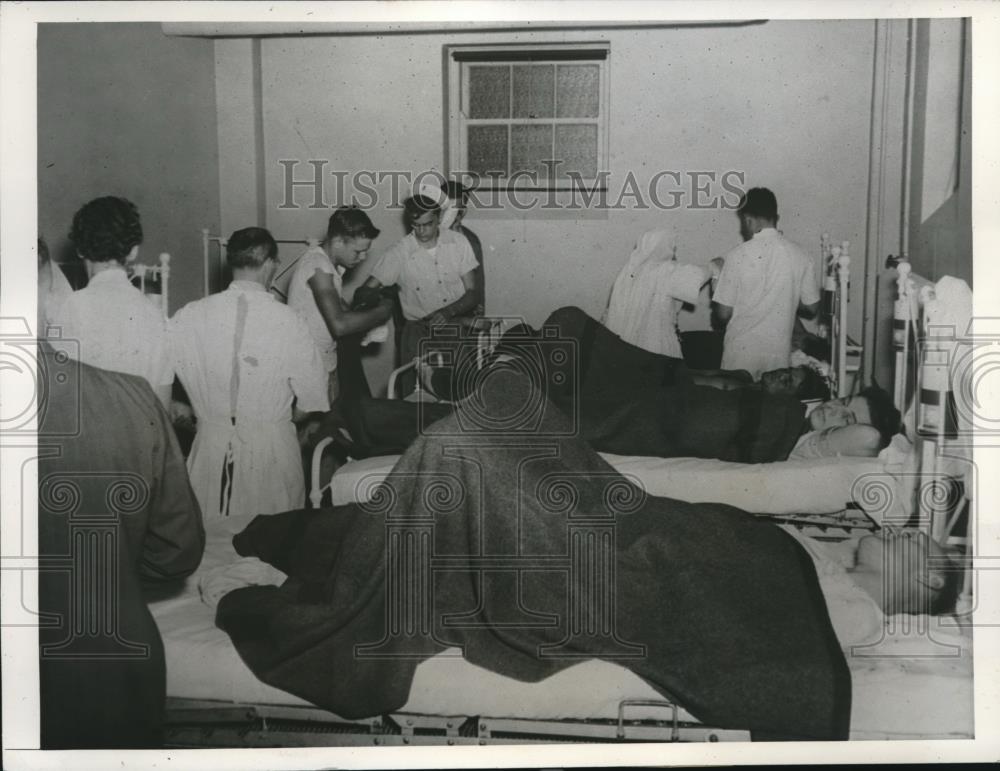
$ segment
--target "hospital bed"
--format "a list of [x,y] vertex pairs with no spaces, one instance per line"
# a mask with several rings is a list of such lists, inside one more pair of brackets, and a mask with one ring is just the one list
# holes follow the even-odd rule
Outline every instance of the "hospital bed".
[[[226,634],[214,626],[214,610],[205,598],[258,579],[245,577],[230,540],[249,520],[210,521],[205,561],[179,594],[150,607],[163,634],[167,658],[168,744],[175,746],[259,747],[266,746],[454,745],[567,741],[747,741],[749,733],[704,725],[628,670],[608,661],[586,660],[538,683],[522,683],[467,663],[456,650],[447,650],[418,665],[407,702],[397,713],[347,720],[259,681],[242,662]],[[819,484],[829,482],[831,501],[852,498],[865,514],[837,518],[824,500],[805,520],[819,538],[836,538],[880,523],[902,525],[914,518],[935,520],[936,533],[956,544],[955,515],[939,511],[940,496],[925,494],[929,485],[938,491],[946,469],[937,456],[944,429],[932,425],[933,414],[925,410],[912,419],[927,430],[912,434],[917,447],[898,444],[880,459],[835,459],[835,464],[784,466],[785,483],[770,478],[776,469],[759,470],[701,460],[606,457],[620,471],[652,492],[679,497],[678,484],[686,484],[692,500],[717,500],[721,493],[774,501],[772,508],[789,509],[778,519],[799,519],[806,488],[814,501],[823,501]],[[969,627],[955,617],[891,616],[873,640],[845,650],[853,685],[851,739],[912,739],[973,737],[972,641]],[[336,503],[369,498],[393,463],[391,458],[371,458],[346,465],[335,474],[329,490]],[[896,380],[927,379],[926,346],[909,343],[920,357],[900,356]],[[967,578],[963,598],[965,610],[971,607],[971,584]],[[714,467],[717,475],[698,477],[698,467]],[[914,317],[911,329],[917,334],[923,323]]]
[[[251,520],[247,517],[209,521],[204,562],[176,596],[150,605],[163,637],[167,664],[167,742],[169,746],[240,747],[284,746],[441,745],[584,741],[748,741],[748,732],[702,724],[629,670],[609,661],[585,660],[537,683],[520,682],[470,664],[451,648],[418,664],[407,701],[397,712],[349,721],[259,681],[241,660],[226,634],[215,626],[213,601],[226,591],[249,583],[281,581],[280,574],[236,557],[230,538]],[[972,736],[972,640],[950,619],[890,616],[882,633],[844,651],[851,671],[853,694],[850,738],[855,739],[894,739],[967,738]]]
[[153,265],[137,262],[126,263],[126,274],[133,285],[137,288],[160,309],[165,319],[169,314],[169,290],[171,270],[171,255],[165,252],[159,255],[158,264]]

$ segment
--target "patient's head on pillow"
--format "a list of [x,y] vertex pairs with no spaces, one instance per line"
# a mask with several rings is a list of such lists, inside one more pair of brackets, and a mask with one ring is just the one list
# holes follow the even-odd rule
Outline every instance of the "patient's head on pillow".
[[878,433],[878,450],[888,446],[893,436],[901,431],[901,415],[893,404],[891,396],[883,389],[875,384],[862,390],[856,395],[829,400],[818,405],[808,416],[810,429],[816,431],[859,425],[870,426]]
[[946,549],[922,532],[914,529],[890,532],[882,529],[878,534],[862,538],[859,542],[855,567],[851,576],[880,606],[886,614],[906,613],[911,614],[941,614],[953,611],[960,587],[961,572]]
[[103,262],[116,261],[122,263],[134,258],[143,239],[143,234],[138,209],[127,199],[108,196],[91,200],[75,213],[69,237],[79,256],[91,262]]
[[829,389],[823,377],[813,369],[803,366],[797,366],[768,371],[761,375],[761,385],[764,391],[771,394],[780,394],[792,396],[805,400],[812,399],[829,399]]

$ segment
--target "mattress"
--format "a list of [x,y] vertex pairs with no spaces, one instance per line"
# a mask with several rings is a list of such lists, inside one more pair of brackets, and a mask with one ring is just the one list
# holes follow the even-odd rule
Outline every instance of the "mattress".
[[[744,464],[709,459],[624,456],[601,453],[602,457],[620,473],[651,495],[696,503],[705,502],[725,503],[755,513],[778,515],[826,514],[843,510],[849,503],[854,503],[878,523],[887,518],[895,522],[906,522],[908,495],[904,493],[896,468],[902,465],[884,455],[878,458],[839,457],[758,464]],[[332,505],[367,501],[401,456],[390,455],[349,462],[337,470],[330,483]]]
[[[891,619],[884,639],[875,647],[846,651],[854,689],[851,724],[851,739],[971,738],[973,734],[972,640],[955,628],[934,629],[932,641],[926,634],[915,634],[897,619]],[[407,703],[399,712],[430,715],[533,719],[615,719],[622,699],[663,700],[663,696],[629,670],[607,661],[584,660],[542,681],[529,683],[513,680],[466,662],[457,649],[449,649],[421,663],[417,668]],[[201,585],[207,596],[230,580],[234,587],[245,580],[230,537],[248,524],[250,518],[227,518],[208,523],[205,559],[197,571],[174,596],[152,603],[150,607],[165,643],[168,697],[252,704],[312,706],[306,701],[260,682],[241,660],[226,634],[214,625],[214,609],[202,599]],[[664,719],[663,708],[639,706],[629,709],[629,719]],[[681,709],[681,720],[693,719]]]

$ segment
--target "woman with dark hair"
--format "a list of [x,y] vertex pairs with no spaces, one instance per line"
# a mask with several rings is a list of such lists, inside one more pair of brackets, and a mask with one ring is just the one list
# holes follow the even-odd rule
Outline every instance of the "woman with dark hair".
[[140,376],[147,380],[164,404],[168,406],[174,375],[168,352],[165,323],[162,312],[131,284],[124,265],[136,259],[143,236],[139,213],[135,205],[124,198],[108,196],[92,200],[76,212],[69,236],[80,258],[84,260],[89,281],[87,286],[69,296],[61,306],[53,311],[49,325],[61,328],[61,338],[77,341],[78,346],[69,351],[85,363],[105,369]]

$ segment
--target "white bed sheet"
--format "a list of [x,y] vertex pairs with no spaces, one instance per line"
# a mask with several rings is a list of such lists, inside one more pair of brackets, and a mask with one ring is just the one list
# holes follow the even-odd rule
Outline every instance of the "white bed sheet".
[[[941,646],[929,644],[927,637],[896,633],[888,637],[878,651],[882,658],[846,653],[853,681],[851,739],[970,738],[973,734],[972,640],[952,629],[934,631],[935,639],[955,646],[947,658],[927,658],[945,652]],[[418,664],[407,703],[400,712],[434,715],[513,717],[529,719],[616,718],[620,700],[664,698],[633,672],[609,662],[588,659],[537,683],[523,683],[465,662],[454,648]],[[219,700],[238,703],[310,706],[304,700],[260,682],[244,664],[226,634],[214,625],[214,609],[202,601],[198,587],[201,576],[220,573],[237,559],[230,537],[244,528],[251,518],[231,518],[208,523],[206,555],[197,573],[188,579],[179,595],[150,605],[161,632],[166,652],[168,697]],[[664,719],[663,708],[638,707],[629,710],[629,719]],[[691,719],[682,709],[682,719]]]
[[[852,500],[878,522],[889,516],[896,522],[905,521],[909,498],[901,481],[904,462],[897,454],[884,453],[878,458],[839,457],[758,464],[742,464],[709,459],[624,456],[601,453],[602,457],[620,472],[651,495],[693,502],[713,502],[729,504],[751,512],[778,515],[805,514],[827,514],[843,510]],[[400,456],[390,455],[349,462],[337,470],[330,483],[332,504],[338,505],[369,500],[373,491],[392,469]]]

